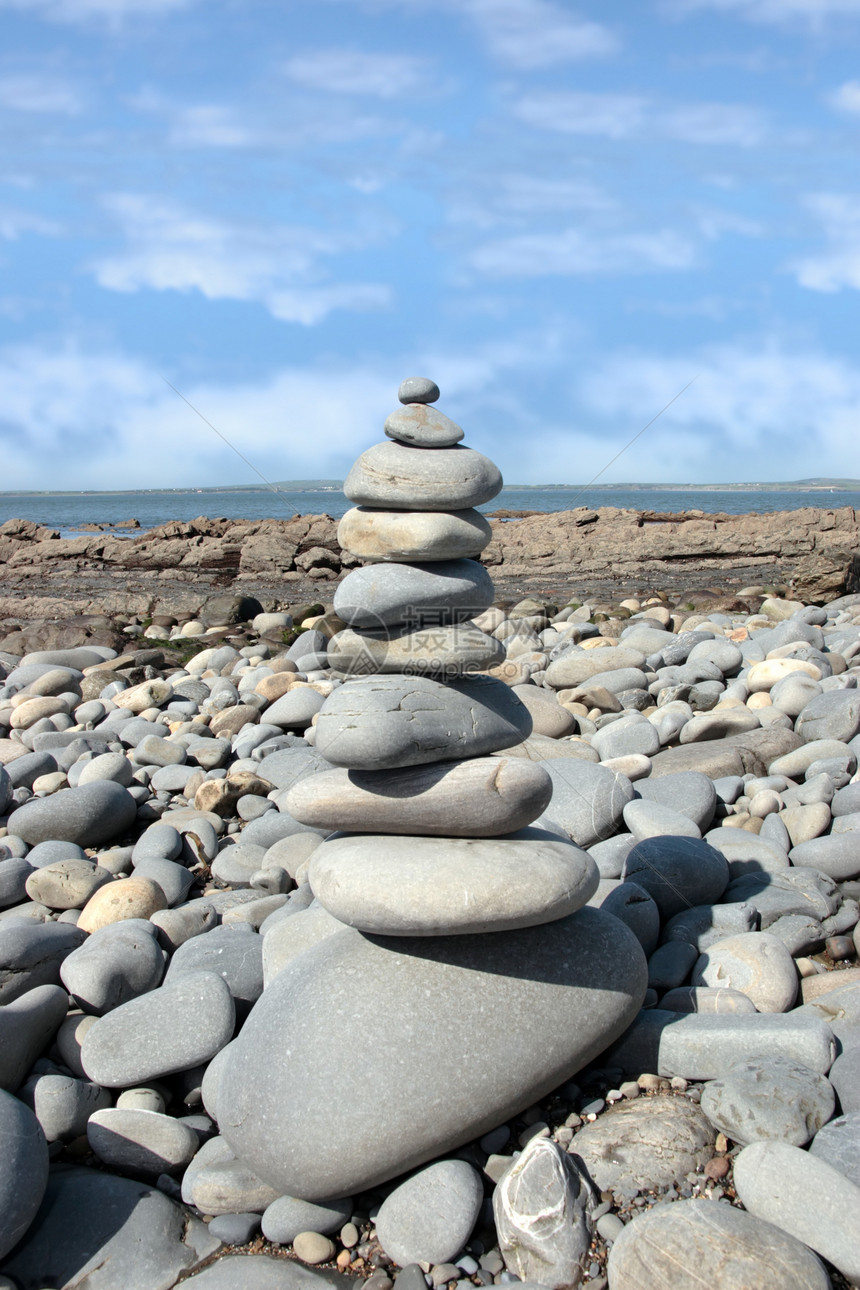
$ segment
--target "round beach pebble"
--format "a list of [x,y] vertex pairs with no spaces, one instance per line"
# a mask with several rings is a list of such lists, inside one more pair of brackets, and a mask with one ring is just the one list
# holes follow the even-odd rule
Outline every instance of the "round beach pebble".
[[493,499],[502,488],[502,477],[496,465],[480,453],[460,445],[424,451],[390,440],[372,446],[360,455],[348,473],[343,490],[348,499],[358,505],[401,510],[446,511],[474,508]]
[[778,1286],[780,1290],[829,1290],[831,1280],[818,1258],[800,1241],[776,1227],[734,1207],[702,1198],[655,1206],[627,1224],[611,1246],[607,1268],[612,1290],[675,1290],[694,1285],[706,1285],[723,1290],[756,1290],[764,1286]]
[[390,1192],[380,1207],[376,1220],[377,1236],[384,1251],[401,1267],[423,1261],[435,1264],[449,1262],[461,1252],[476,1222],[483,1198],[483,1188],[477,1171],[464,1160],[442,1160],[422,1169]]
[[0,1140],[2,1147],[0,1154],[0,1258],[4,1258],[29,1228],[40,1206],[48,1180],[48,1149],[41,1127],[33,1112],[10,1093],[0,1090]]
[[438,410],[418,401],[413,401],[408,405],[391,413],[384,423],[384,431],[387,437],[402,443],[424,448],[449,447],[460,442],[464,436],[462,428]]
[[167,908],[167,901],[161,887],[149,878],[133,876],[122,879],[117,879],[102,887],[87,901],[78,920],[78,927],[82,930],[91,933],[112,924],[128,919],[148,919],[152,913]]
[[456,511],[401,511],[362,507],[353,507],[340,520],[337,532],[338,541],[342,548],[366,561],[425,562],[477,557],[492,540],[492,529],[487,519],[475,508]]
[[571,1150],[583,1160],[594,1183],[601,1190],[634,1191],[680,1183],[686,1174],[704,1165],[712,1157],[715,1134],[702,1110],[694,1103],[682,1098],[624,1101],[575,1133]]
[[[623,875],[625,881],[634,881],[651,895],[658,907],[662,918],[668,919],[691,907],[711,904],[719,900],[729,882],[729,866],[724,856],[703,839],[672,834],[645,838],[636,843],[626,858]],[[641,802],[634,805],[655,808],[658,804]]]
[[131,826],[137,814],[137,804],[126,788],[112,781],[103,781],[66,789],[48,797],[27,802],[12,813],[7,826],[10,833],[21,838],[31,846],[50,840],[71,842],[83,847],[97,847],[115,838]]
[[315,1232],[327,1236],[343,1227],[352,1214],[353,1204],[352,1198],[334,1199],[323,1205],[283,1195],[268,1206],[262,1216],[262,1231],[267,1240],[283,1245],[292,1244],[301,1233]]
[[35,869],[26,882],[26,891],[31,900],[40,902],[55,910],[81,909],[96,891],[113,880],[110,872],[88,860],[80,859],[67,859]]
[[425,377],[410,377],[403,380],[398,389],[398,399],[403,404],[417,403],[422,404],[431,404],[437,401],[441,395],[438,385],[430,379]]
[[91,1114],[86,1129],[88,1142],[95,1155],[107,1165],[123,1173],[156,1177],[162,1173],[175,1173],[189,1164],[199,1149],[199,1138],[193,1130],[173,1117],[153,1111],[109,1107]]
[[786,1012],[794,1003],[798,989],[798,979],[794,961],[782,941],[767,932],[747,932],[714,943],[701,955],[693,970],[691,980],[693,985],[731,988],[747,994],[759,1012]]

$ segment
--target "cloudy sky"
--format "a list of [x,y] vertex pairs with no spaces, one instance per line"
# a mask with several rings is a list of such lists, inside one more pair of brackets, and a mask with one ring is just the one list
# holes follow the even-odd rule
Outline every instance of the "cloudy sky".
[[270,479],[342,478],[357,452],[377,439],[404,375],[431,375],[443,389],[440,407],[464,426],[468,443],[495,457],[509,482],[587,482],[691,379],[693,384],[603,477],[603,481],[738,481],[860,476],[860,0],[313,0],[0,0],[0,488],[130,488],[258,481],[167,384],[168,380]]

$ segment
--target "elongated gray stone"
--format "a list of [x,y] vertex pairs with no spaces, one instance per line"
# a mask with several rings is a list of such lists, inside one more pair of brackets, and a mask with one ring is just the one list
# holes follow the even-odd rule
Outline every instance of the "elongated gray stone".
[[860,1110],[837,1116],[818,1130],[809,1147],[810,1153],[825,1161],[860,1187]]
[[[221,1130],[235,1152],[279,1192],[315,1200],[357,1193],[483,1134],[562,1083],[606,1047],[629,1024],[646,989],[647,965],[636,940],[618,921],[600,911],[584,910],[535,929],[472,936],[392,941],[342,932],[305,951],[272,981],[246,1022],[220,1080],[218,1102]],[[367,1016],[387,1042],[379,1046],[366,1044]],[[519,1042],[513,1047],[508,1038],[516,1016]],[[356,980],[360,982],[362,1007],[355,1007]],[[356,1054],[361,1053],[361,1081],[356,1081]]]
[[612,1290],[677,1290],[698,1284],[726,1290],[757,1290],[766,1285],[779,1286],[781,1290],[829,1290],[831,1280],[818,1258],[801,1242],[775,1226],[734,1207],[701,1198],[654,1206],[627,1224],[611,1246],[607,1264]]
[[[635,789],[627,777],[590,762],[567,758],[546,759],[542,764],[553,780],[553,796],[545,815],[554,825],[562,827],[574,843],[585,848],[614,835],[618,830],[624,807],[633,797]],[[536,822],[539,826],[543,822],[540,816]]]
[[821,1074],[827,1074],[836,1056],[836,1038],[831,1028],[816,1016],[789,1014],[747,1014],[677,1013],[655,1008],[642,1011],[628,1031],[614,1047],[606,1065],[617,1065],[634,1077],[643,1071],[653,1071],[662,1076],[704,1080],[721,1077],[736,1062],[758,1056],[763,1052],[791,1057]]
[[365,932],[397,937],[461,935],[476,932],[499,932],[555,921],[583,907],[597,886],[597,869],[590,857],[578,848],[541,830],[528,828],[506,838],[418,837],[355,835],[324,842],[313,855],[307,875],[317,898],[333,917]]
[[86,1133],[87,1123],[93,1112],[111,1106],[112,1094],[91,1082],[60,1074],[44,1074],[29,1078],[18,1094],[33,1111],[48,1142],[69,1141]]
[[551,778],[539,764],[513,758],[486,757],[384,771],[334,770],[300,781],[287,795],[287,809],[294,818],[314,828],[378,833],[415,834],[451,837],[491,837],[516,831],[532,822],[548,806],[553,789]]
[[403,564],[399,563],[371,564],[350,572],[339,585],[334,595],[334,609],[339,618],[351,627],[375,631],[383,628],[405,624],[413,628],[432,627],[474,617],[492,604],[495,595],[492,580],[486,569],[476,561],[463,559],[430,563]]
[[346,512],[340,521],[337,534],[341,547],[362,559],[369,561],[415,561],[422,562],[442,561],[477,557],[492,540],[492,528],[484,516],[475,509],[452,511],[404,511],[357,507]]
[[341,1287],[344,1279],[341,1275],[325,1270],[313,1270],[295,1261],[263,1254],[239,1255],[222,1258],[187,1279],[193,1290],[235,1290],[240,1284],[243,1290],[329,1290],[333,1287]]
[[719,900],[729,882],[729,866],[724,856],[702,839],[673,835],[646,838],[636,844],[626,858],[623,874],[624,879],[634,881],[650,894],[656,903],[663,919],[668,919],[693,906],[711,904]]
[[35,1217],[41,1203],[48,1180],[48,1150],[41,1128],[33,1112],[10,1093],[0,1090],[0,1142],[2,1146],[0,1157],[0,1259],[4,1258],[23,1236]]
[[527,709],[503,682],[489,677],[472,677],[443,684],[428,677],[389,676],[361,678],[334,690],[319,712],[316,729],[316,753],[336,765],[369,770],[415,765],[446,759],[480,756],[519,743],[530,735],[533,723]]
[[68,955],[85,941],[86,934],[73,925],[56,923],[36,923],[17,918],[9,918],[0,923],[0,1006],[9,1003],[40,985],[59,984],[60,965]]
[[477,1171],[464,1160],[441,1160],[421,1170],[392,1190],[380,1206],[376,1221],[377,1236],[384,1251],[401,1267],[423,1261],[435,1264],[448,1262],[460,1254],[477,1220],[483,1198],[483,1187]]
[[140,920],[132,919],[109,925],[93,933],[63,961],[59,970],[62,982],[86,1012],[101,1016],[131,999],[155,989],[160,984],[164,971],[164,956],[154,936],[141,929]]
[[57,985],[47,984],[38,986],[0,1007],[0,1088],[13,1092],[18,1089],[33,1063],[56,1033],[64,1019],[68,1008],[68,995]]
[[780,1142],[754,1142],[743,1149],[735,1159],[733,1176],[737,1194],[748,1211],[798,1238],[838,1268],[850,1283],[860,1280],[860,1245],[856,1239],[860,1226],[860,1188],[823,1160],[795,1146]]
[[343,490],[348,500],[360,505],[401,510],[444,511],[474,508],[493,499],[502,488],[502,477],[494,463],[474,450],[459,446],[429,451],[390,441],[376,444],[361,454],[349,471]]
[[835,1091],[825,1076],[788,1057],[764,1054],[736,1064],[720,1079],[708,1082],[702,1092],[701,1108],[712,1124],[736,1143],[744,1145],[757,1140],[778,1140],[797,1146],[804,1146],[831,1118],[835,1105]]
[[9,818],[8,831],[31,845],[50,840],[68,841],[84,847],[98,847],[123,833],[136,818],[137,804],[127,789],[111,781],[100,781],[60,791],[43,799],[33,799],[17,809]]
[[207,1061],[232,1038],[235,1021],[234,1003],[228,987],[221,977],[207,971],[182,976],[158,990],[131,1000],[96,1021],[87,1032],[81,1048],[81,1063],[88,1077],[105,1088],[131,1087],[151,1079],[188,1069]]
[[620,645],[587,650],[575,646],[549,664],[546,674],[546,684],[554,689],[580,686],[594,676],[619,669],[641,669],[646,657],[637,649]]
[[399,408],[388,416],[384,424],[384,431],[387,437],[408,445],[430,448],[449,447],[461,441],[465,435],[462,428],[444,414],[423,402],[415,402]]
[[590,1245],[591,1229],[589,1215],[591,1188],[574,1160],[548,1138],[534,1137],[500,1178],[493,1196],[493,1210],[500,1249],[508,1270],[523,1282],[555,1287],[577,1285],[581,1279],[582,1265]]
[[331,638],[328,650],[328,661],[335,674],[358,678],[378,673],[427,676],[440,680],[455,678],[501,664],[505,659],[505,650],[501,643],[469,623],[444,626],[427,626],[416,629],[394,628],[389,632],[372,632],[346,628]]
[[109,1107],[91,1114],[86,1130],[88,1141],[93,1152],[106,1164],[124,1173],[139,1174],[157,1177],[162,1173],[175,1173],[187,1166],[199,1149],[199,1138],[193,1130],[173,1117],[153,1111],[118,1107]]
[[267,1240],[283,1245],[290,1245],[300,1232],[312,1232],[327,1235],[340,1229],[351,1217],[353,1210],[352,1197],[333,1200],[324,1205],[318,1205],[289,1196],[281,1196],[270,1204],[263,1213],[261,1227]]

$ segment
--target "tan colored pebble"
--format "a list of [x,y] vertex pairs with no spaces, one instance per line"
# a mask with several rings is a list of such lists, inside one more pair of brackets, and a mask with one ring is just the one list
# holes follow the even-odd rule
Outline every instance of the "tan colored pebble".
[[718,1132],[715,1141],[715,1153],[722,1154],[728,1151],[729,1147],[729,1140],[723,1132]]
[[255,687],[254,692],[271,702],[287,693],[296,683],[294,673],[287,671],[281,671],[263,678]]
[[13,699],[13,708],[10,724],[11,728],[20,730],[27,729],[41,719],[62,713],[68,715],[69,708],[67,702],[57,697],[49,696],[28,698],[23,702],[16,706]]
[[705,1176],[713,1180],[719,1180],[726,1177],[730,1168],[730,1163],[725,1157],[715,1156],[705,1164],[704,1169]]
[[340,1229],[339,1238],[346,1251],[351,1249],[358,1243],[359,1237],[359,1232],[357,1227],[353,1222],[348,1222]]
[[331,1260],[335,1254],[335,1246],[329,1238],[317,1232],[307,1231],[298,1233],[293,1242],[293,1248],[295,1253],[300,1260],[308,1264],[315,1265]]
[[134,918],[148,919],[152,913],[167,907],[167,900],[160,886],[147,878],[133,876],[111,882],[94,893],[84,907],[77,925],[83,930],[90,933],[110,924]]

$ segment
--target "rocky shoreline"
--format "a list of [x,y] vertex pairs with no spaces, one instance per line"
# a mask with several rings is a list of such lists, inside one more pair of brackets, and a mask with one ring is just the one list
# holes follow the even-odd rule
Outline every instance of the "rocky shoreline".
[[[860,519],[852,508],[798,510],[766,514],[714,515],[693,511],[672,515],[641,511],[579,508],[568,512],[519,514],[519,518],[491,519],[492,539],[480,559],[491,570],[500,598],[512,600],[534,592],[566,600],[572,596],[609,599],[631,594],[666,592],[682,602],[693,591],[729,596],[749,585],[780,587],[808,603],[822,603],[860,589]],[[359,562],[337,542],[337,521],[326,515],[251,522],[212,518],[166,524],[131,539],[105,534],[64,540],[54,531],[20,519],[0,524],[0,622],[9,624],[86,615],[150,618],[159,614],[194,615],[209,595],[226,590],[258,597],[268,610],[317,597]]]

